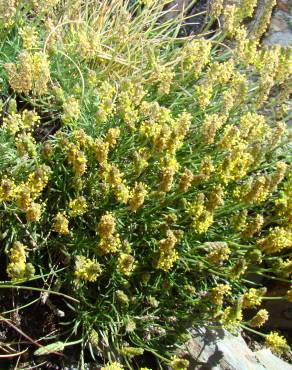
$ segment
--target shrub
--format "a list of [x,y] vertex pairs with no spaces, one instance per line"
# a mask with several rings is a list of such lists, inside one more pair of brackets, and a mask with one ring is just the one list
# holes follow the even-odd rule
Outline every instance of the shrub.
[[[250,273],[287,282],[291,273],[291,167],[290,136],[285,124],[288,120],[289,75],[291,71],[291,51],[280,47],[260,48],[258,38],[247,36],[247,29],[241,24],[242,18],[252,13],[251,9],[226,7],[223,31],[205,31],[205,36],[178,38],[181,17],[162,23],[163,5],[159,1],[129,4],[118,1],[89,2],[75,1],[10,1],[4,23],[1,17],[2,107],[0,181],[2,250],[6,252],[1,288],[35,289],[66,299],[66,330],[58,332],[41,354],[61,350],[73,340],[89,348],[94,358],[109,345],[108,360],[113,358],[130,366],[129,360],[147,350],[175,368],[187,367],[186,361],[173,357],[174,346],[186,340],[185,331],[192,325],[210,325],[217,323],[233,331],[240,326],[261,326],[268,315],[263,309],[248,323],[241,310],[260,306],[266,290],[249,280]],[[266,340],[279,351],[287,345],[273,333]],[[222,12],[219,1],[209,14],[217,16]],[[116,362],[104,368],[122,368]],[[233,18],[227,17],[232,10]]]

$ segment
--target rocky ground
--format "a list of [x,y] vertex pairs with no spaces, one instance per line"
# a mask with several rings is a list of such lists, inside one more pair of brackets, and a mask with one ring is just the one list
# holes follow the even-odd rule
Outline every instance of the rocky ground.
[[273,13],[271,20],[270,26],[263,40],[263,44],[269,45],[278,44],[287,47],[292,47],[292,0],[278,0],[277,5]]

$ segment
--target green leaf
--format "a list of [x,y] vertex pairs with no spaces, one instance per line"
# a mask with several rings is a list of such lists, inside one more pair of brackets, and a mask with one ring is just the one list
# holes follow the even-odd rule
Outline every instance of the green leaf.
[[49,354],[53,352],[63,351],[64,347],[65,347],[65,343],[58,341],[59,342],[52,343],[48,345],[42,347],[38,349],[34,352],[34,355],[39,356],[45,355]]

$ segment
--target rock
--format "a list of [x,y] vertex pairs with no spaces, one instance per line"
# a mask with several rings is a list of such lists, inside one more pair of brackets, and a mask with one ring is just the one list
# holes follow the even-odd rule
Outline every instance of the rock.
[[263,41],[263,44],[268,45],[278,44],[285,47],[292,47],[292,33],[288,31],[284,32],[275,32],[271,34],[266,36]]
[[254,354],[261,364],[267,369],[292,370],[292,366],[280,359],[274,355],[272,353],[269,349],[262,349],[262,350],[255,352],[254,353]]
[[286,370],[292,370],[292,366],[286,363],[272,354],[269,349],[265,349],[255,352],[250,349],[240,334],[234,335],[222,329],[214,329],[200,328],[191,330],[192,339],[188,341],[185,347],[190,365],[189,369],[208,370],[273,370],[277,369]]

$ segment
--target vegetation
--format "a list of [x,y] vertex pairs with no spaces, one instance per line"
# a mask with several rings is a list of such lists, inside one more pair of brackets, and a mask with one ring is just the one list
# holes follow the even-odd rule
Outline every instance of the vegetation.
[[[145,0],[141,2],[82,0],[0,0],[0,78],[1,84],[0,177],[1,295],[27,291],[33,292],[27,300],[14,304],[0,314],[3,327],[13,329],[15,337],[2,340],[3,358],[16,358],[31,344],[36,356],[61,352],[70,345],[79,344],[80,368],[84,368],[84,352],[89,350],[94,362],[106,369],[132,368],[144,351],[155,355],[158,367],[166,364],[175,369],[187,369],[187,360],[175,356],[175,349],[188,339],[187,329],[194,325],[222,326],[230,330],[261,327],[268,318],[268,312],[259,305],[267,298],[265,286],[252,280],[251,275],[281,281],[286,287],[286,296],[277,298],[291,300],[292,245],[291,170],[291,134],[286,127],[289,117],[288,97],[291,90],[288,80],[291,70],[291,50],[278,47],[261,48],[259,41],[267,26],[274,2],[270,2],[262,22],[251,35],[241,21],[252,16],[256,1],[243,1],[241,6],[223,6],[223,1],[215,0],[208,16],[209,21],[200,36],[181,38],[179,32],[184,17],[167,20],[165,2]],[[13,322],[12,315],[17,312],[23,316],[40,302],[51,305],[59,322],[58,329],[43,338],[32,340]],[[259,333],[277,354],[289,348],[284,338],[275,331],[269,334]],[[219,15],[223,25],[221,30],[215,31],[210,28]],[[254,317],[246,319],[246,309],[254,309]]]

